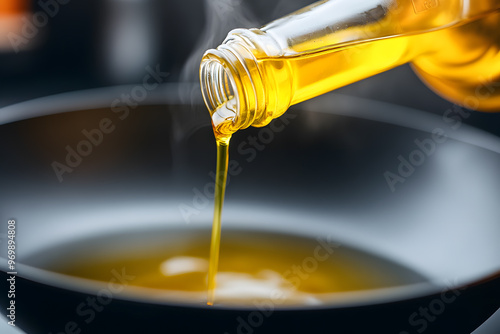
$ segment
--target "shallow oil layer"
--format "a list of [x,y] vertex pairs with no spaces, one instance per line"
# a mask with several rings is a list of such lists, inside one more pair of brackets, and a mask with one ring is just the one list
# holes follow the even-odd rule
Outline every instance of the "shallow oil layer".
[[[224,230],[222,238],[215,304],[250,305],[270,300],[277,305],[315,305],[325,303],[335,298],[335,293],[367,290],[412,284],[426,281],[424,277],[410,269],[377,256],[354,249],[335,240],[247,230]],[[121,283],[125,285],[125,290],[132,290],[136,287],[142,287],[141,293],[156,297],[164,294],[166,300],[170,297],[181,298],[187,302],[207,303],[207,276],[209,264],[210,230],[162,230],[105,236],[59,245],[30,257],[25,263],[62,274],[117,284],[117,272],[122,278]]]

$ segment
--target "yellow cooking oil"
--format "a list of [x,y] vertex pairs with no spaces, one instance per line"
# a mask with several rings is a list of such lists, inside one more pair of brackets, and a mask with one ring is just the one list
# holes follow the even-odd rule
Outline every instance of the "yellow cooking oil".
[[[306,233],[266,232],[249,229],[243,230],[226,229],[220,243],[221,250],[219,263],[216,305],[256,307],[256,305],[291,306],[301,306],[328,304],[338,299],[344,293],[353,293],[427,282],[426,278],[413,270],[369,252],[362,251],[346,244],[340,244],[329,236],[321,238],[310,237]],[[57,273],[99,282],[120,292],[122,296],[133,295],[145,300],[152,299],[201,306],[207,303],[207,272],[209,265],[207,254],[210,247],[209,231],[204,229],[172,229],[144,230],[126,234],[104,235],[60,245],[33,255],[27,262]]]
[[216,184],[214,196],[214,213],[212,231],[209,261],[208,276],[208,292],[207,305],[213,305],[215,299],[216,279],[219,258],[219,254],[221,234],[221,220],[227,176],[229,139],[225,140],[217,140],[217,155],[216,178]]
[[[216,49],[208,50],[202,58],[200,69],[200,78],[203,96],[211,117],[217,144],[217,176],[227,172],[229,138],[235,132],[250,126],[265,126],[273,119],[283,114],[290,106],[409,62],[418,75],[437,93],[455,103],[471,109],[486,111],[500,111],[500,2],[496,0],[331,0],[318,2],[268,24],[259,29],[236,29],[230,32],[224,42]],[[221,229],[221,215],[226,177],[221,177],[217,186],[210,260],[208,304],[212,305],[215,297],[217,263]]]

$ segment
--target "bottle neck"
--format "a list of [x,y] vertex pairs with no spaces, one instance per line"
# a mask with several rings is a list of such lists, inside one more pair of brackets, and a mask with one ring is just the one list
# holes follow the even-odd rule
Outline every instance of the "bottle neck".
[[283,96],[291,96],[291,87],[283,88],[279,81],[290,79],[289,69],[285,67],[267,68],[260,66],[259,61],[275,55],[280,51],[274,40],[269,35],[263,34],[259,29],[235,29],[229,33],[225,41],[215,49],[207,50],[202,59],[200,69],[200,80],[203,97],[211,115],[216,137],[221,138],[230,135],[238,130],[253,126],[265,126],[273,119],[283,114],[291,103],[282,104]]

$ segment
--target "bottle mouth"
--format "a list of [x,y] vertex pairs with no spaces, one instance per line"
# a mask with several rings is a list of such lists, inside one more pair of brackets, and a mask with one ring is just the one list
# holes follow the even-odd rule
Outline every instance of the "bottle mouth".
[[202,93],[205,104],[208,109],[212,119],[212,123],[216,132],[227,135],[230,135],[237,130],[236,126],[239,108],[239,103],[238,94],[233,76],[228,66],[217,57],[213,57],[209,52],[216,52],[216,50],[210,50],[203,58],[200,67],[200,80]]
[[234,132],[252,126],[262,126],[268,123],[272,118],[266,112],[266,102],[265,91],[257,62],[254,56],[245,45],[243,41],[228,39],[225,43],[220,45],[215,49],[208,50],[202,58],[200,68],[200,81],[203,98],[212,118],[215,135],[219,138],[225,137],[229,138]]

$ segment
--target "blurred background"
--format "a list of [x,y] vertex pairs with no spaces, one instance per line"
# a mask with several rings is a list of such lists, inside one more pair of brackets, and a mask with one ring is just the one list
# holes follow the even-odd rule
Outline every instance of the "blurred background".
[[[198,66],[203,52],[220,44],[230,29],[241,27],[258,27],[313,2],[309,0],[68,0],[0,0],[0,108],[20,102],[55,94],[85,89],[142,83],[146,67],[156,68],[169,73],[167,82],[198,83]],[[423,110],[440,115],[454,106],[449,102],[442,99],[424,86],[412,71],[408,64],[341,89],[339,93],[382,101]],[[476,112],[463,122],[500,136],[500,114],[489,114]],[[489,325],[489,331],[483,330],[477,334],[498,333],[498,325]],[[199,90],[195,87],[192,94],[200,95]]]
[[[144,75],[146,66],[159,66],[162,71],[169,72],[168,81],[197,82],[199,61],[204,51],[221,43],[229,30],[238,27],[258,27],[315,1],[307,0],[95,0],[2,0],[0,4],[0,107],[35,98],[70,91],[116,85],[140,83]],[[414,74],[409,66],[405,65],[388,72],[341,89],[341,93],[375,99],[412,107],[440,114],[451,107],[451,103],[440,98],[424,86]],[[500,135],[498,115],[474,113],[466,122]]]

